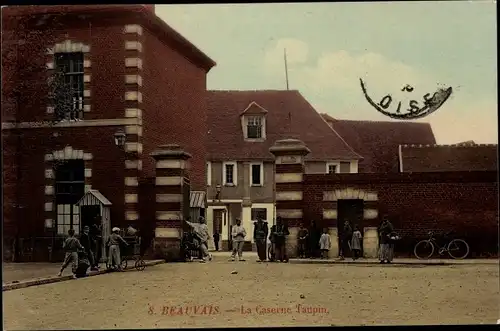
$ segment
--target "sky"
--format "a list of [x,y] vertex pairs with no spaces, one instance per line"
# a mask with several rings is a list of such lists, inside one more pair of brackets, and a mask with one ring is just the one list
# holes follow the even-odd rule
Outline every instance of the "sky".
[[[418,121],[431,123],[438,144],[450,144],[471,140],[477,143],[498,143],[496,12],[495,1],[478,1],[305,3],[172,5],[156,5],[156,14],[218,63],[208,74],[207,87],[213,90],[245,90],[286,89],[284,54],[286,48],[290,89],[299,90],[318,112],[325,113],[339,119],[391,121],[388,117],[379,113],[366,101],[358,79],[364,79],[369,96],[377,102],[389,93],[395,102],[389,109],[394,113],[398,100],[405,106],[412,100],[420,101],[427,92],[431,94],[441,87],[452,87],[453,94],[436,112]],[[407,83],[414,88],[411,93],[400,91]]]

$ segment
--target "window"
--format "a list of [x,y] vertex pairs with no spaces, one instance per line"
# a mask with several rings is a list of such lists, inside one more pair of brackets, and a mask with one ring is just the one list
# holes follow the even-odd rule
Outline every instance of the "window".
[[265,208],[252,208],[251,211],[251,218],[252,220],[256,220],[259,218],[266,221],[267,219],[267,209]]
[[80,224],[79,215],[79,208],[75,205],[84,194],[85,187],[84,166],[84,160],[69,160],[57,166],[55,170],[55,197],[57,216],[56,221],[58,234],[63,235],[67,234],[68,230],[72,228],[75,230],[75,233],[79,233]]
[[60,120],[64,119],[68,120],[83,119],[84,101],[84,57],[82,52],[76,52],[72,53],[55,53],[55,85],[53,89],[54,93],[54,105],[56,117]]
[[227,162],[223,164],[223,177],[224,185],[231,186],[236,186],[237,184],[237,163],[235,162]]
[[261,164],[251,164],[250,175],[250,182],[252,186],[261,186],[263,183],[263,165]]
[[58,204],[57,207],[57,233],[60,235],[67,235],[70,229],[75,229],[75,234],[79,234],[80,223],[79,220],[79,207],[75,205],[67,204]]
[[258,116],[251,116],[253,117],[248,117],[247,122],[247,138],[250,139],[258,139],[262,138],[262,117]]
[[234,165],[232,164],[227,164],[226,167],[226,176],[225,178],[226,184],[234,184]]
[[327,174],[331,174],[340,173],[340,164],[337,162],[329,162],[331,163],[327,163],[326,168],[326,172]]

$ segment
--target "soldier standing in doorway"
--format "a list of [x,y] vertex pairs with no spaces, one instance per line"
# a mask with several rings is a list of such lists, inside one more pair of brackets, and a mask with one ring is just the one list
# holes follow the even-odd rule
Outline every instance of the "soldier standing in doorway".
[[353,231],[350,223],[347,219],[344,223],[341,239],[341,251],[339,255],[341,260],[344,260],[347,254],[350,250],[350,242],[352,238]]
[[254,224],[254,239],[257,247],[258,257],[257,262],[262,262],[267,260],[266,255],[267,251],[266,247],[267,237],[269,230],[267,222],[263,221],[259,216]]

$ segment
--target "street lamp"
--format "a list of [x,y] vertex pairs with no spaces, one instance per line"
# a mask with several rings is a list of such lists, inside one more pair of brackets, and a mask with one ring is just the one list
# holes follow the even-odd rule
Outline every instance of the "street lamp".
[[214,200],[220,201],[220,197],[221,191],[222,188],[220,184],[216,186],[216,199]]
[[121,131],[117,131],[114,135],[115,145],[121,148],[125,145],[126,136],[124,132],[120,130]]

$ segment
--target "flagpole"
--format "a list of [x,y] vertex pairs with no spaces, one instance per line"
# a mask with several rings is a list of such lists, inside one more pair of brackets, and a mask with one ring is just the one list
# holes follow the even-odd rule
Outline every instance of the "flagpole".
[[287,64],[286,47],[284,50],[284,59],[285,69],[286,85],[286,89],[289,90],[289,86],[288,71]]

